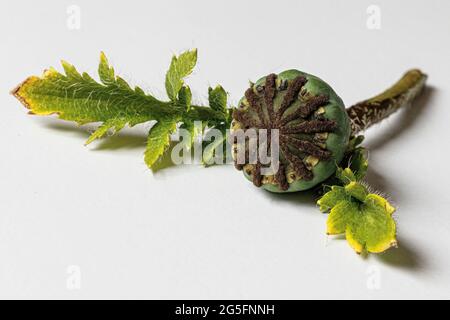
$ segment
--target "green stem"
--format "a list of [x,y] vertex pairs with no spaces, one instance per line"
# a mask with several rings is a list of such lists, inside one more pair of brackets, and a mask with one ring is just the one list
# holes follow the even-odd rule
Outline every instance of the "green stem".
[[191,106],[189,110],[186,115],[187,117],[193,121],[199,121],[213,123],[217,124],[222,122],[226,122],[229,120],[228,119],[227,115],[222,112],[213,109],[209,107],[201,106]]
[[400,80],[391,87],[382,93],[370,99],[361,102],[347,109],[347,113],[351,121],[352,129],[352,135],[355,135],[360,132],[381,121],[401,108],[411,105],[414,99],[421,93],[427,79],[427,75],[423,74],[420,70],[414,69],[408,71]]

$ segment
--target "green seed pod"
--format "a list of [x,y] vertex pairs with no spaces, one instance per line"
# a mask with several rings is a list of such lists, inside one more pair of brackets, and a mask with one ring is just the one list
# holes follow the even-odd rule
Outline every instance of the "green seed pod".
[[[233,113],[232,131],[238,129],[254,129],[258,131],[262,129],[267,129],[268,135],[274,129],[278,129],[279,141],[279,170],[273,175],[265,176],[261,174],[261,162],[250,164],[247,156],[244,163],[238,164],[236,154],[238,146],[237,140],[234,141],[234,157],[236,168],[244,171],[245,176],[256,185],[272,192],[294,192],[310,189],[330,177],[336,171],[336,164],[341,162],[348,144],[350,133],[350,122],[343,102],[329,85],[317,77],[297,70],[288,70],[277,75],[271,74],[260,79],[247,90],[238,107]],[[250,148],[246,145],[241,147]]]

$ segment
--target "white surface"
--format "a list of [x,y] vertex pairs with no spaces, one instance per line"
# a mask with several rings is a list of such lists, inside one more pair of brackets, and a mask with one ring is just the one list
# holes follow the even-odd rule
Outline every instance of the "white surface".
[[[0,13],[1,52],[0,67],[1,142],[0,171],[0,297],[5,298],[428,298],[450,298],[449,167],[448,131],[450,115],[449,57],[450,1],[311,1],[121,1],[29,1],[2,2]],[[61,57],[95,75],[100,50],[104,50],[120,75],[163,97],[163,80],[171,55],[192,47],[199,47],[199,66],[189,81],[198,101],[205,100],[208,86],[220,83],[230,92],[231,101],[237,103],[248,82],[268,73],[297,68],[314,74],[329,82],[348,105],[377,93],[398,79],[407,68],[418,67],[429,74],[430,89],[415,108],[399,114],[367,133],[367,145],[371,150],[371,166],[368,180],[371,185],[389,194],[398,207],[399,249],[365,259],[355,255],[344,240],[325,239],[325,216],[320,214],[308,195],[300,194],[276,196],[255,188],[229,165],[206,169],[195,166],[170,168],[153,175],[146,169],[142,156],[147,125],[135,130],[127,130],[115,138],[84,147],[88,131],[58,120],[26,116],[26,110],[7,92],[26,77],[52,65],[58,67]],[[381,30],[370,30],[366,27],[367,9],[373,3],[381,8]],[[70,30],[66,25],[67,7],[74,4],[81,8],[81,30]],[[79,266],[81,273],[81,289],[69,290],[66,285],[70,265]]]

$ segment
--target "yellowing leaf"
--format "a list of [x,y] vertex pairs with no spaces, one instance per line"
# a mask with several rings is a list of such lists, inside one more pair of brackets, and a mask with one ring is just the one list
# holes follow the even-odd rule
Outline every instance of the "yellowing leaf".
[[353,221],[349,223],[346,232],[346,236],[351,239],[350,243],[357,253],[361,253],[362,249],[360,248],[365,248],[368,252],[375,253],[380,253],[392,247],[397,245],[396,236],[396,225],[390,214],[386,211],[384,207],[376,206],[365,203],[361,205],[358,215],[354,216]]
[[33,114],[42,115],[58,114],[61,119],[73,121],[82,124],[93,122],[106,122],[112,120],[133,124],[154,120],[165,117],[176,112],[165,107],[169,104],[161,101],[152,96],[144,94],[138,87],[134,90],[124,83],[123,79],[115,77],[113,69],[108,65],[104,54],[102,54],[99,69],[100,77],[103,84],[98,83],[85,73],[81,75],[77,72],[76,68],[63,60],[62,64],[66,74],[62,74],[53,68],[45,71],[42,77],[33,76],[28,78],[12,92]]
[[395,211],[396,210],[387,200],[380,196],[376,194],[369,194],[366,198],[366,202],[368,205],[373,204],[371,205],[378,206],[384,208],[389,215],[392,215]]
[[353,220],[358,213],[358,204],[354,202],[350,201],[343,200],[339,202],[332,208],[327,221],[327,235],[335,235],[345,233],[347,227]]
[[396,245],[396,226],[392,216],[395,209],[387,200],[378,195],[369,193],[365,186],[354,180],[354,173],[348,168],[337,173],[342,181],[347,181],[345,187],[335,186],[318,200],[321,211],[330,211],[327,221],[327,234],[333,235],[345,233],[348,242],[353,249],[359,254],[366,250],[372,253],[380,253]]

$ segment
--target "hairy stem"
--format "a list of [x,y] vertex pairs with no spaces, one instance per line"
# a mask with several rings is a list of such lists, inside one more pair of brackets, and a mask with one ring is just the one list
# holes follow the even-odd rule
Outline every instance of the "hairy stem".
[[414,69],[408,71],[400,80],[391,87],[382,93],[370,99],[360,102],[346,110],[351,121],[352,131],[352,135],[355,135],[360,132],[381,121],[401,108],[411,105],[414,99],[421,93],[427,79],[427,75],[423,74],[420,70]]
[[227,117],[224,113],[205,106],[191,106],[189,111],[186,113],[187,117],[194,121],[199,121],[217,123],[227,121]]

